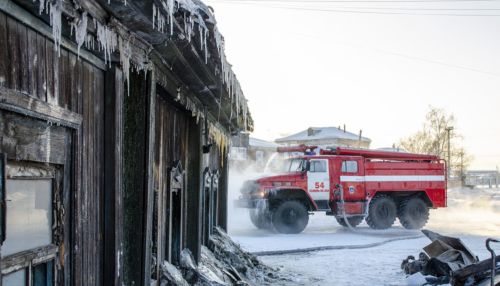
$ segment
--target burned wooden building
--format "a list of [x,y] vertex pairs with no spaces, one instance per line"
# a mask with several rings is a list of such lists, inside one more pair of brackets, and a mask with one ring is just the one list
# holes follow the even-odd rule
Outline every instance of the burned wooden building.
[[1,0],[0,5],[0,158],[1,274],[3,285],[147,285],[159,280],[161,261],[178,264],[181,250],[190,249],[196,261],[200,256],[200,246],[208,244],[213,226],[226,227],[228,166],[227,157],[230,134],[252,129],[252,122],[241,88],[224,54],[224,39],[218,31],[211,8],[196,0]]

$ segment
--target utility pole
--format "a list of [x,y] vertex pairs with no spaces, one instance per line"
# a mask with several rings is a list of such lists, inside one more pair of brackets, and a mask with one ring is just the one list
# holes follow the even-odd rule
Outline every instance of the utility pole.
[[451,174],[451,132],[453,129],[453,127],[449,126],[451,127],[446,127],[445,130],[447,131],[447,135],[448,151],[448,156],[447,160],[448,168],[448,178],[450,178]]
[[460,153],[460,173],[461,185],[463,186],[465,182],[464,167],[463,160],[464,152],[463,149]]

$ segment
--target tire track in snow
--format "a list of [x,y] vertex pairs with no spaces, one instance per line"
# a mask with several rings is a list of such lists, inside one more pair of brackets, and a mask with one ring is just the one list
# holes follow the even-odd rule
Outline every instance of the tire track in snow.
[[421,238],[426,237],[423,235],[416,235],[414,236],[410,236],[395,238],[373,243],[356,245],[346,245],[324,246],[296,249],[282,250],[268,251],[252,252],[253,255],[260,256],[267,256],[282,255],[303,253],[310,252],[330,250],[358,249],[362,249],[371,248],[397,241],[405,240],[409,240]]

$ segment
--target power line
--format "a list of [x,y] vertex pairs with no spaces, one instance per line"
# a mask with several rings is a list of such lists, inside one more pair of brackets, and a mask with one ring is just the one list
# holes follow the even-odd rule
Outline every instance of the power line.
[[[431,59],[420,57],[402,53],[387,50],[368,46],[360,44],[339,41],[335,41],[329,40],[329,42],[353,47],[368,50],[370,51],[408,59],[410,60],[423,62],[436,65],[444,66],[450,68],[461,70],[469,71],[496,77],[500,77],[500,74],[488,71],[478,69],[471,67],[453,64]],[[298,33],[294,33],[292,34],[307,37],[321,40],[325,40],[325,38],[316,36],[309,35]]]
[[[493,8],[483,9],[465,8],[460,9],[446,8],[390,8],[378,7],[374,8],[366,7],[340,7],[333,9],[304,7],[285,5],[279,5],[279,3],[285,3],[290,4],[290,2],[299,3],[304,3],[302,0],[290,1],[270,0],[265,2],[256,0],[211,0],[218,3],[241,5],[250,5],[268,8],[290,10],[304,11],[319,12],[338,13],[366,14],[385,15],[399,15],[422,16],[440,16],[491,17],[500,17],[500,14],[492,14],[448,13],[420,13],[398,12],[392,12],[395,11],[475,11],[499,11],[500,9]],[[349,2],[361,2],[365,3],[370,2],[398,2],[398,3],[411,1],[428,2],[447,1],[445,2],[486,1],[494,1],[500,3],[500,1],[492,0],[411,0],[404,1],[398,0],[376,0],[372,1],[358,0],[348,1]],[[343,0],[332,0],[330,1],[343,2]],[[327,1],[318,1],[322,3]],[[368,11],[370,10],[379,10],[377,11]]]
[[250,3],[295,3],[308,4],[312,3],[316,4],[329,3],[411,3],[459,3],[488,2],[495,2],[500,3],[500,0],[211,0],[211,2],[216,2],[241,3],[245,2]]
[[[351,10],[345,9],[321,9],[300,7],[282,6],[272,6],[266,5],[262,6],[257,4],[252,5],[268,8],[289,10],[304,11],[318,12],[337,13],[365,14],[386,15],[399,15],[422,16],[447,16],[470,17],[500,17],[500,14],[463,14],[441,13],[419,13],[397,12],[388,12],[372,11],[368,11],[349,9]],[[229,1],[225,3],[230,3]]]

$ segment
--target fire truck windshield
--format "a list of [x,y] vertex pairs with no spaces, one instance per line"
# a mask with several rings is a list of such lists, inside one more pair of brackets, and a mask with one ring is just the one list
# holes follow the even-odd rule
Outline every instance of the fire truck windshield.
[[295,159],[289,159],[285,161],[283,172],[299,172],[304,170],[306,160],[297,158],[293,158]]

